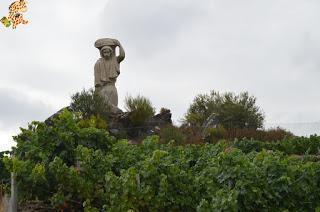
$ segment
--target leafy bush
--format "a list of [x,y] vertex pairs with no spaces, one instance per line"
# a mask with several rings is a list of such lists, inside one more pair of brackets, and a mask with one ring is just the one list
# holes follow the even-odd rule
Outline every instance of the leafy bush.
[[247,138],[262,141],[280,141],[285,139],[294,137],[294,135],[290,132],[284,129],[277,127],[279,128],[273,129],[264,130],[246,129],[229,129],[226,134],[225,133],[224,139],[230,140],[234,140],[235,138],[240,139]]
[[3,151],[5,152],[0,152],[0,184],[3,181],[5,181],[9,179],[10,179],[10,172],[9,174],[8,169],[7,171],[3,162],[3,158],[6,157],[4,156],[11,153],[8,151]]
[[186,139],[184,134],[183,134],[179,128],[171,125],[169,125],[161,129],[159,134],[162,142],[167,143],[169,143],[171,141],[175,141],[176,144],[182,144],[184,143]]
[[100,95],[99,95],[92,89],[86,90],[84,89],[80,92],[78,92],[71,96],[71,102],[70,106],[72,111],[79,112],[81,113],[84,119],[88,119],[92,116],[100,117],[104,119],[104,120],[108,120],[108,118],[110,114],[110,108],[109,106]]
[[278,127],[277,128],[265,130],[263,136],[259,138],[253,138],[256,139],[264,141],[278,141],[295,137],[293,133],[285,129]]
[[101,129],[107,129],[107,125],[106,121],[102,119],[99,117],[91,116],[91,117],[87,119],[83,119],[79,121],[79,126],[82,128],[87,128],[91,127]]
[[252,96],[249,96],[248,92],[244,92],[237,95],[229,92],[220,94],[219,92],[213,91],[209,94],[203,94],[196,96],[193,102],[190,106],[186,115],[184,122],[190,125],[195,125],[202,126],[209,117],[214,114],[219,124],[223,126],[226,129],[240,128],[244,128],[255,129],[263,127],[264,116],[262,111],[256,104],[256,98]]
[[[140,145],[131,145],[125,140],[113,144],[112,148],[107,151],[85,147],[80,145],[75,149],[75,154],[80,164],[80,168],[67,164],[63,158],[57,157],[45,164],[22,161],[15,161],[20,181],[27,183],[30,188],[21,186],[20,190],[34,194],[33,198],[44,198],[38,193],[34,195],[42,189],[34,186],[39,184],[46,185],[50,180],[54,185],[49,196],[52,204],[56,206],[67,205],[72,209],[83,210],[82,206],[88,211],[129,211],[250,211],[254,211],[258,208],[264,211],[299,211],[303,210],[314,211],[319,205],[320,189],[318,185],[320,178],[320,163],[308,162],[283,155],[281,152],[271,152],[264,151],[245,154],[241,150],[226,148],[225,144],[188,146],[177,146],[169,144],[158,144],[158,137],[149,137]],[[30,181],[26,181],[28,177]]]
[[138,95],[137,97],[127,96],[125,100],[125,109],[130,113],[129,117],[131,122],[133,126],[141,126],[149,119],[155,114],[155,110],[152,105],[151,101],[145,97]]
[[[8,151],[3,151],[5,152],[0,152],[0,203],[1,201],[1,197],[6,193],[10,191],[10,173],[6,167],[5,166],[3,159],[6,156],[4,155],[8,155],[11,153]],[[1,210],[1,206],[0,208]]]
[[290,155],[299,153],[316,154],[320,147],[320,137],[314,136],[307,138],[292,138],[277,142],[262,142],[245,139],[231,143],[221,142],[216,144],[194,145],[184,145],[160,144],[158,136],[147,137],[140,145],[132,145],[126,140],[115,141],[106,130],[97,128],[96,122],[92,120],[83,124],[77,115],[65,110],[55,121],[53,125],[46,125],[40,122],[33,122],[16,137],[17,146],[14,150],[15,157],[9,158],[4,156],[3,161],[9,171],[15,171],[18,177],[19,199],[23,201],[41,200],[57,208],[78,211],[258,211],[314,211],[319,207],[320,193],[320,163],[307,158],[303,159]]
[[[93,150],[99,149],[99,151],[109,151],[114,140],[105,129],[100,129],[95,127],[96,120],[93,116],[87,123],[93,123],[93,125],[84,124],[76,115],[68,111],[64,111],[58,118],[54,120],[54,124],[49,126],[41,122],[32,122],[27,129],[21,129],[21,133],[13,138],[17,142],[17,146],[14,150],[14,159],[4,158],[7,168],[18,173],[19,179],[19,194],[25,199],[37,199],[46,201],[59,191],[59,187],[56,186],[56,180],[53,174],[50,170],[50,164],[58,158],[62,161],[68,169],[72,166],[74,170],[78,161],[76,150],[79,145],[89,148]],[[62,178],[60,180],[68,180]]]
[[197,126],[189,126],[184,124],[180,127],[180,131],[185,135],[185,140],[186,138],[185,144],[204,144],[203,140],[203,136],[201,127]]
[[215,143],[225,138],[227,134],[227,130],[225,130],[225,128],[221,126],[219,126],[215,128],[210,128],[206,129],[204,133],[205,134],[204,141],[208,143]]
[[319,155],[320,153],[320,137],[318,136],[310,136],[310,138],[300,137],[293,137],[275,142],[267,142],[250,139],[246,139],[236,140],[233,143],[233,147],[239,148],[240,149],[246,153],[248,153],[254,151],[262,151],[263,149],[275,151],[280,151],[286,154],[291,155],[293,154],[298,155],[306,155],[304,154]]

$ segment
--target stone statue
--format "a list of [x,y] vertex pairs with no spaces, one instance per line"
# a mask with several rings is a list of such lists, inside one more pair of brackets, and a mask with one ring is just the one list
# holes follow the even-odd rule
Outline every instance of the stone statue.
[[[118,108],[118,97],[117,90],[115,86],[116,80],[120,73],[120,63],[125,59],[125,53],[123,48],[119,41],[115,39],[107,38],[103,38],[105,39],[100,39],[95,42],[95,47],[99,49],[101,58],[97,60],[94,69],[94,77],[95,91],[104,98],[107,103],[110,107],[112,113],[119,113],[123,112]],[[119,56],[116,55],[116,50],[118,46],[119,50]]]

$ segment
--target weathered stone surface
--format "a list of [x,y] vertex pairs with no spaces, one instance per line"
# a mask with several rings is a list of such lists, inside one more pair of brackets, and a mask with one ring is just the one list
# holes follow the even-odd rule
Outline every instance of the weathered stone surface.
[[[109,38],[105,38],[95,41],[95,47],[99,49],[101,58],[97,60],[97,61],[94,67],[94,82],[96,91],[101,95],[111,108],[111,112],[117,114],[122,112],[118,107],[118,95],[117,90],[115,85],[117,78],[120,74],[120,63],[124,60],[125,56],[125,52],[122,46],[118,40]],[[116,55],[116,48],[119,47],[119,56]]]
[[161,108],[160,113],[156,115],[153,117],[152,118],[149,122],[149,123],[154,125],[155,126],[160,126],[168,124],[172,124],[172,115],[170,110],[165,108]]
[[143,126],[137,127],[132,125],[130,121],[130,113],[126,112],[126,113],[119,114],[119,116],[113,118],[108,125],[111,133],[117,136],[118,133],[125,133],[129,139],[133,139],[138,137],[142,137],[154,134],[155,132],[160,130],[162,127],[172,123],[171,117],[172,117],[171,111],[168,109],[163,109],[165,108],[161,109],[160,113],[152,117],[148,120],[147,120]]

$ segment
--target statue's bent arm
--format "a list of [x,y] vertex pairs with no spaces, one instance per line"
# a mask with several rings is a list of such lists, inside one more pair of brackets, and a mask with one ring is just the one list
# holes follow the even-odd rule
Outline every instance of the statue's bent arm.
[[119,64],[120,63],[125,59],[125,52],[121,44],[119,43],[118,42],[119,50],[119,56],[117,56],[117,60]]

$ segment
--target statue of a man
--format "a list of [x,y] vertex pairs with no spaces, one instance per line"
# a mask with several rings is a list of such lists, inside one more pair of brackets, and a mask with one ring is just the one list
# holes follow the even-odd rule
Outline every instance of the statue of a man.
[[[94,79],[95,89],[98,94],[101,95],[110,107],[112,113],[119,113],[122,111],[118,107],[118,97],[117,90],[115,86],[116,80],[120,73],[120,63],[125,59],[125,53],[123,48],[119,41],[115,39],[107,38],[103,38],[105,39],[100,39],[95,42],[95,47],[99,49],[101,57],[96,63],[94,69]],[[119,46],[119,56],[116,55],[116,50]]]

